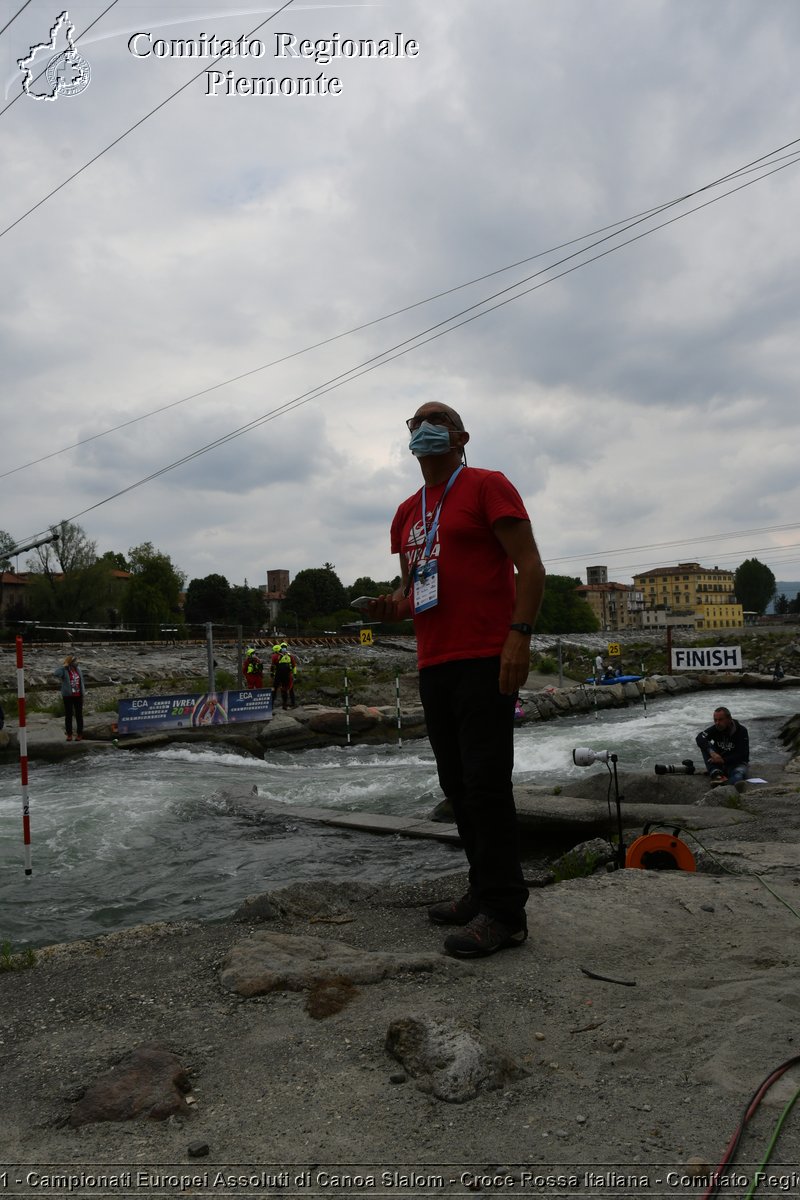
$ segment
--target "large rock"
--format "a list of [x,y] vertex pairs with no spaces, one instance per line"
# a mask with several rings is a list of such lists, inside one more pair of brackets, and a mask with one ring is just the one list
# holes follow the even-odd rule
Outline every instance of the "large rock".
[[338,941],[259,930],[247,941],[234,946],[226,957],[221,974],[222,987],[243,996],[250,997],[281,990],[300,991],[334,979],[364,984],[375,983],[387,977],[407,972],[430,972],[451,962],[440,954],[371,952],[362,950]]
[[[248,896],[230,918],[235,922],[250,923],[280,919],[289,920],[324,921],[332,923],[349,920],[353,905],[368,903],[374,897],[376,889],[375,885],[356,882],[336,882],[327,880],[312,882],[295,883],[274,891]],[[218,792],[215,797],[230,805],[232,793]],[[241,794],[246,801],[257,790],[254,786],[250,794],[241,788]]]
[[175,1114],[189,1111],[185,1096],[190,1087],[188,1076],[177,1057],[164,1047],[146,1042],[134,1049],[118,1064],[95,1081],[74,1108],[68,1122],[73,1128],[95,1122],[128,1120],[143,1114],[155,1119],[164,1119]]
[[369,708],[363,705],[356,705],[349,710],[349,719],[346,710],[332,709],[323,709],[313,714],[309,722],[310,728],[315,732],[325,734],[329,736],[346,736],[349,727],[350,733],[361,733],[372,729],[382,721],[382,713],[376,708]]
[[459,1018],[443,1020],[427,1015],[400,1018],[392,1022],[387,1033],[386,1048],[416,1080],[419,1088],[446,1102],[462,1103],[477,1096],[480,1091],[496,1090],[524,1074],[524,1070],[501,1050],[483,1040],[480,1031],[474,1026]]

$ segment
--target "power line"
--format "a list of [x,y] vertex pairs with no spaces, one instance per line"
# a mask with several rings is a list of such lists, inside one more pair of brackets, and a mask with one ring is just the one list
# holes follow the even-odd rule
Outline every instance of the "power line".
[[[0,232],[0,238],[4,236],[95,163],[104,155],[168,104],[174,98],[194,83],[198,78],[224,59],[227,55],[220,55],[207,66],[205,66],[171,94],[85,163],[8,226]],[[285,0],[281,7],[248,33],[242,36],[246,39],[250,38],[292,4],[295,0]],[[5,109],[0,112],[1,117]]]
[[[800,528],[800,522],[742,530],[726,533],[719,533],[697,536],[686,539],[680,539],[625,547],[617,549],[609,549],[593,552],[600,558],[622,553],[631,553],[635,551],[648,551],[676,546],[681,546],[710,541],[717,541],[736,537],[751,536],[755,534],[777,532]],[[587,558],[585,554],[576,554],[549,559],[550,562],[564,562]]]
[[[480,312],[471,311],[519,287],[520,283],[512,285],[380,353],[245,424],[196,449],[68,518],[72,521],[190,461],[243,435],[251,430],[328,393],[431,342],[488,314],[540,288],[647,236],[796,163],[800,158],[794,158],[791,163],[787,163],[730,190],[631,238],[530,287],[515,295],[508,296]],[[560,261],[565,262],[576,255],[571,255]],[[472,314],[459,321],[466,312]],[[536,272],[530,279],[544,272]]]
[[[716,567],[708,570],[729,568],[719,567],[720,563],[736,561],[737,566],[747,557],[751,557],[758,553],[767,555],[775,562],[785,561],[790,562],[794,561],[794,557],[784,560],[780,560],[780,552],[800,549],[800,542],[789,546],[772,546],[750,547],[742,550],[737,554],[730,553],[722,555],[712,554]],[[632,575],[640,575],[649,570],[680,566],[685,564],[672,560],[659,560],[645,563],[641,562],[615,566],[614,571],[627,572]],[[545,560],[549,562],[555,560]]]
[[[111,3],[100,13],[98,17],[85,28],[78,36],[75,40],[76,44],[98,23],[106,13],[118,3],[118,0],[111,0]],[[23,96],[27,94],[23,88],[19,93],[12,98],[0,111],[0,118]],[[47,65],[39,71],[39,72],[31,81],[31,86],[39,80],[46,73]],[[0,34],[4,31],[0,30]],[[24,4],[23,8],[27,6]],[[19,10],[21,13],[22,9]],[[7,28],[8,26],[3,27]]]
[[[634,219],[629,217],[567,241],[452,287],[331,336],[212,385],[132,418],[6,471],[0,473],[0,480],[71,450],[75,449],[149,418],[172,409],[263,371],[324,347],[355,333],[360,332],[386,321],[525,264],[605,232]],[[676,200],[636,215],[646,217],[680,201]]]
[[13,22],[31,2],[31,0],[26,0],[17,11],[6,23],[0,30],[0,36],[6,31]]
[[[437,300],[560,250],[613,230],[604,241],[616,236],[637,224],[673,207],[696,195],[752,171],[762,169],[768,159],[771,164],[789,159],[788,166],[797,160],[797,151],[778,157],[781,151],[798,144],[797,139],[677,198],[636,214],[512,263],[366,322],[249,370],[127,420],[107,429],[0,473],[1,479],[147,419],[275,366],[281,364]],[[573,257],[593,247],[591,245],[574,252]],[[506,290],[511,290],[527,280],[522,279]],[[554,263],[543,270],[550,270],[559,263]]]
[[[261,425],[366,374],[497,309],[572,272],[695,212],[799,161],[800,157],[793,157],[791,161],[689,210],[571,267],[560,273],[479,312],[473,312],[495,299],[519,288],[523,284],[620,234],[610,235],[495,293],[330,379],[193,451],[69,518],[73,520],[157,478],[161,475],[233,440]],[[640,219],[632,221],[627,229],[641,223]],[[458,322],[459,317],[471,312],[470,316]],[[662,210],[674,206],[677,201],[664,206]],[[734,178],[738,174],[734,172],[725,178]],[[707,190],[707,185],[697,192]]]

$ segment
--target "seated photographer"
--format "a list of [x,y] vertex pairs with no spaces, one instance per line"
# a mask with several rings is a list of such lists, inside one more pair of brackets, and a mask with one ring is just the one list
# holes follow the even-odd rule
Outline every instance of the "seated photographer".
[[700,749],[707,771],[711,779],[712,785],[724,783],[735,784],[741,781],[746,777],[749,767],[749,736],[746,728],[732,718],[730,711],[723,706],[715,710],[713,716],[713,724],[697,735],[696,743]]

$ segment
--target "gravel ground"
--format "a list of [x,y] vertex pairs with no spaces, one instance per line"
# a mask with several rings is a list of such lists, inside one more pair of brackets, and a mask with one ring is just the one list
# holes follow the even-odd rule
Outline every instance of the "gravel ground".
[[[223,989],[219,970],[228,950],[260,927],[236,921],[142,927],[40,952],[34,967],[0,971],[0,1147],[0,1195],[117,1196],[594,1196],[700,1195],[704,1188],[691,1178],[719,1162],[749,1097],[774,1069],[797,1053],[797,1019],[800,1008],[800,831],[796,777],[788,772],[781,783],[743,797],[752,822],[702,839],[731,869],[708,873],[621,871],[535,889],[528,904],[529,941],[489,959],[358,986],[349,1005],[320,1020],[309,1015],[303,992],[280,991],[245,1000]],[[324,884],[303,889],[303,903],[269,926],[286,932],[340,940],[365,950],[438,951],[443,933],[426,920],[425,905],[463,889],[462,876],[431,883],[372,891]],[[436,1100],[386,1052],[386,1033],[392,1019],[413,1016],[466,1019],[524,1070],[515,1082],[459,1105]],[[189,1074],[194,1103],[186,1117],[107,1122],[73,1129],[65,1122],[85,1087],[141,1042],[159,1042],[175,1053]],[[748,1124],[740,1162],[758,1163],[784,1106],[800,1086],[796,1064],[772,1087]],[[799,1192],[789,1178],[800,1158],[798,1109],[786,1119],[770,1168],[788,1186],[760,1187],[758,1197]],[[86,1177],[115,1170],[120,1178],[104,1189]],[[143,1171],[139,1186],[123,1176],[126,1169]],[[746,1184],[722,1193],[743,1195]]]
[[[60,1164],[95,1170],[121,1163],[201,1175],[231,1166],[238,1173],[314,1170],[317,1185],[305,1195],[473,1195],[462,1174],[510,1175],[512,1182],[476,1188],[486,1195],[693,1195],[696,1187],[665,1185],[666,1170],[682,1173],[690,1159],[716,1165],[750,1094],[773,1069],[798,1051],[795,1040],[800,991],[800,849],[793,787],[760,793],[752,825],[734,849],[743,857],[761,852],[760,868],[772,891],[753,875],[626,871],[563,883],[533,892],[528,908],[531,937],[524,947],[485,960],[360,986],[344,1010],[317,1021],[307,1013],[303,993],[279,992],[246,1001],[222,989],[218,970],[229,947],[251,936],[253,927],[236,923],[144,927],[43,952],[35,968],[0,974],[3,1093],[0,1135],[5,1160],[26,1165]],[[521,1080],[461,1105],[436,1100],[411,1077],[398,1084],[398,1065],[384,1049],[388,1024],[398,1016],[465,1017],[525,1070]],[[304,890],[302,911],[276,924],[283,931],[333,938],[372,950],[437,950],[442,934],[425,918],[424,905],[461,888],[457,878],[380,891],[324,885]],[[194,1103],[188,1118],[103,1123],[74,1130],[63,1124],[84,1087],[137,1044],[149,1040],[169,1046],[190,1073]],[[322,1186],[319,1172],[357,1173],[360,1163],[381,1170],[443,1173],[441,1186]],[[774,1087],[749,1126],[742,1161],[757,1161],[781,1109],[800,1082],[797,1066]],[[556,1166],[571,1174],[615,1171],[638,1177],[632,1188],[576,1184],[549,1192],[526,1186],[522,1173]],[[788,1121],[772,1161],[788,1170],[800,1160],[800,1120]],[[294,1194],[264,1183],[234,1193],[253,1196]],[[187,1189],[193,1196],[224,1194],[203,1181]],[[111,1194],[164,1195],[153,1185]],[[189,1153],[198,1141],[209,1148],[202,1160]],[[583,968],[610,980],[591,979]]]

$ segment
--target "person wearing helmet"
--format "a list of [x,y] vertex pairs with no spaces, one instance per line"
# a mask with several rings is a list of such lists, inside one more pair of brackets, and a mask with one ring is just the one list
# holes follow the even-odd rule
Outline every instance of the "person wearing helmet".
[[249,647],[246,652],[243,668],[245,687],[251,689],[259,689],[263,688],[263,680],[264,666],[254,647]]
[[296,707],[296,699],[294,689],[294,675],[296,671],[298,660],[291,652],[286,642],[282,642],[272,656],[271,668],[273,691],[273,707],[275,694],[280,689],[283,709]]

